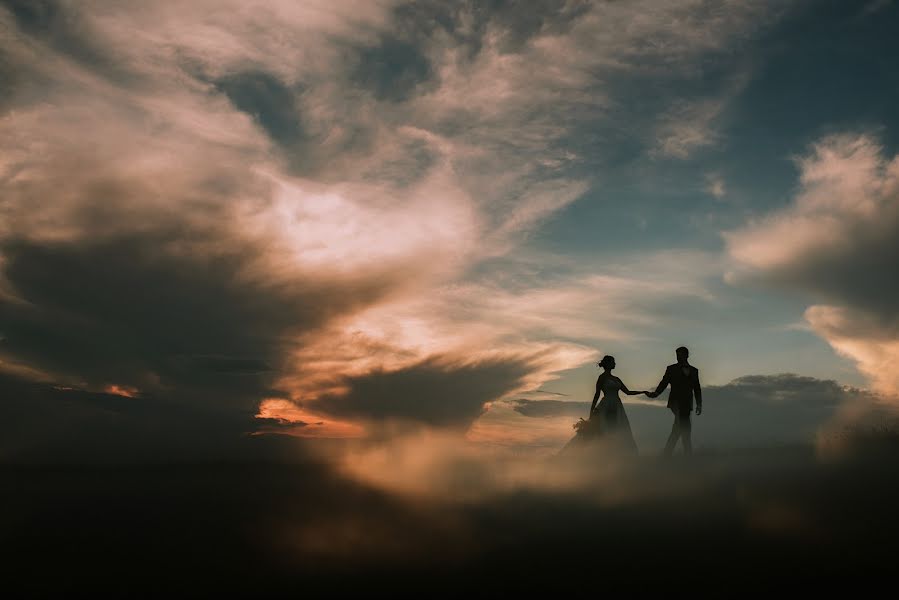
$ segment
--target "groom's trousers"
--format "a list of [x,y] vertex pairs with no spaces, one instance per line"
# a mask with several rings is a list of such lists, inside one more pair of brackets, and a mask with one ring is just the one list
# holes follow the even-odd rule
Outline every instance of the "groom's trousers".
[[671,455],[679,439],[682,440],[685,454],[692,454],[692,441],[691,437],[692,429],[691,416],[690,412],[682,414],[678,412],[674,412],[675,418],[664,452],[665,455]]

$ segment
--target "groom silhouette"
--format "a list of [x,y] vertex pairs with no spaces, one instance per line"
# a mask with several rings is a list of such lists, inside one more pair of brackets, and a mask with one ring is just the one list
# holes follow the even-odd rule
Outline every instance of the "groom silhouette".
[[654,391],[646,395],[651,398],[657,398],[670,383],[671,389],[669,394],[667,406],[674,414],[674,423],[664,451],[665,456],[671,455],[677,443],[678,439],[682,440],[685,454],[692,454],[691,430],[692,430],[691,416],[694,406],[694,396],[697,417],[702,411],[702,397],[698,373],[698,369],[688,363],[689,350],[683,346],[676,349],[677,363],[668,366],[662,380]]

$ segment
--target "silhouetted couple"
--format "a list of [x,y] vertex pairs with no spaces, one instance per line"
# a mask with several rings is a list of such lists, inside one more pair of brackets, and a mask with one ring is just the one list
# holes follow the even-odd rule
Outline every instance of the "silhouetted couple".
[[637,448],[624,407],[619,395],[619,390],[628,395],[644,394],[650,398],[656,398],[670,385],[670,390],[667,406],[674,414],[674,422],[664,451],[664,455],[671,455],[678,441],[682,441],[685,454],[692,454],[692,429],[691,414],[695,406],[696,414],[700,416],[702,409],[702,399],[698,370],[688,363],[689,351],[686,347],[680,347],[676,349],[677,362],[667,367],[664,376],[654,391],[631,391],[612,371],[616,366],[614,357],[607,355],[597,364],[604,369],[598,378],[588,420],[581,419],[575,426],[577,433],[568,445],[580,445],[585,442],[600,441],[610,444],[627,453],[637,453]]

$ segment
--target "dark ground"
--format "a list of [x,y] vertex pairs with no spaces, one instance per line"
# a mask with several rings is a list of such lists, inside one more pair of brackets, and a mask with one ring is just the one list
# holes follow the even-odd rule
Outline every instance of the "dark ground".
[[[899,452],[894,448],[854,453],[835,461],[821,462],[810,449],[790,449],[696,456],[693,460],[643,459],[612,481],[586,483],[580,490],[517,490],[466,502],[415,499],[382,491],[336,476],[326,467],[311,461],[300,464],[250,463],[94,467],[6,466],[0,470],[0,532],[4,587],[33,595],[83,593],[111,595],[290,594],[361,592],[368,594],[406,593],[421,596],[536,591],[597,596],[610,591],[725,594],[762,588],[778,589],[785,580],[811,588],[860,587],[893,581],[899,552]],[[634,490],[626,500],[614,501],[609,488]]]

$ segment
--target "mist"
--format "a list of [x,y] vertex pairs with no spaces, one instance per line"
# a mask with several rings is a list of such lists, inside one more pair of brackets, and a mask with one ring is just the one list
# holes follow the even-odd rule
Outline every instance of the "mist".
[[773,586],[780,577],[821,584],[821,568],[841,567],[828,574],[828,581],[846,582],[857,576],[881,574],[892,568],[890,548],[899,530],[892,516],[899,497],[899,443],[895,431],[858,429],[852,434],[834,434],[817,445],[699,453],[693,456],[618,458],[601,444],[574,455],[533,454],[481,448],[447,432],[421,430],[378,441],[296,446],[293,458],[281,461],[3,468],[4,562],[14,583],[35,594],[134,589],[152,593],[283,593],[299,589],[331,593],[358,591],[419,594],[540,589],[581,592],[601,579],[604,589],[643,589],[667,589],[672,581],[704,587],[720,580],[741,580],[750,588]]

